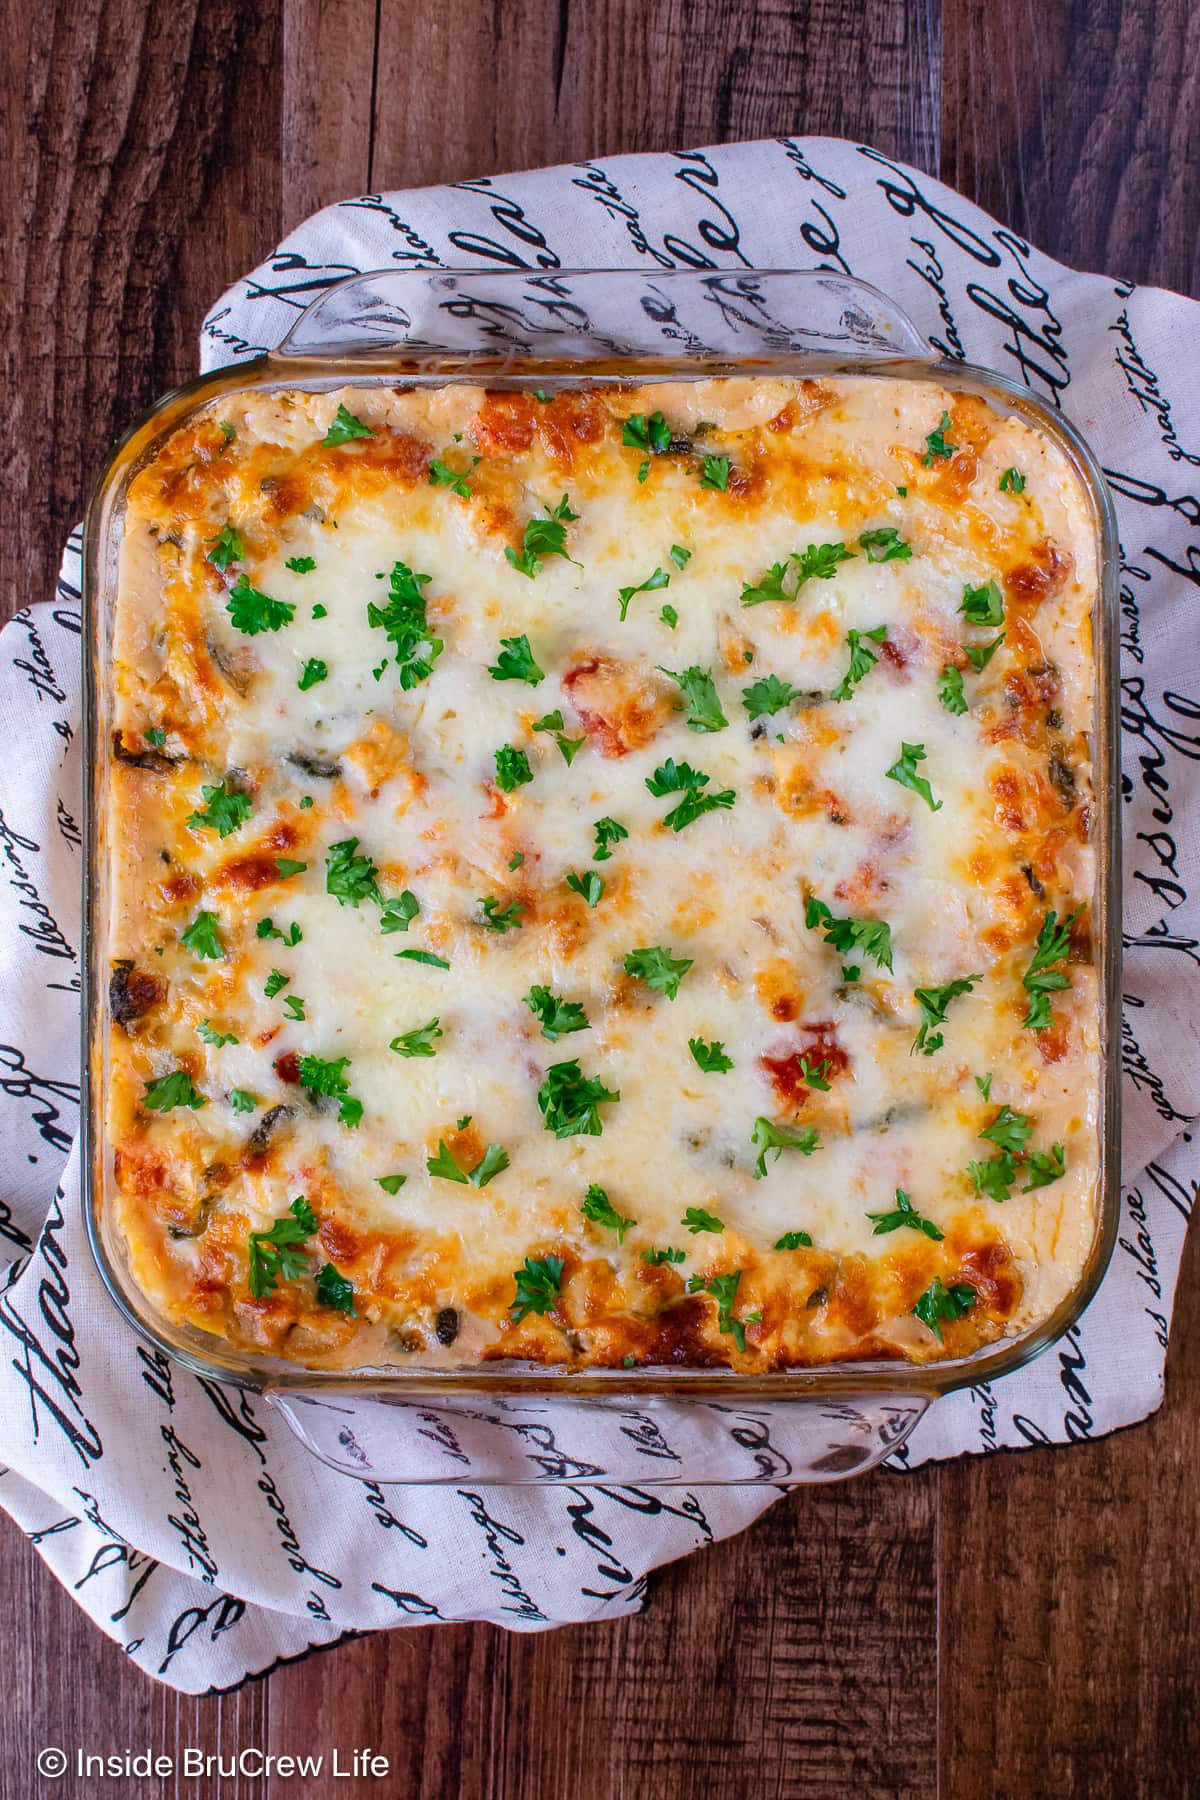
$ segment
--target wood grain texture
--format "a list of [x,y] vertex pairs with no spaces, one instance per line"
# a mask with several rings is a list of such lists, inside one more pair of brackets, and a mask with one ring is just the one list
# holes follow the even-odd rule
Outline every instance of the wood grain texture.
[[[340,195],[555,161],[777,133],[826,132],[861,137],[942,176],[1065,260],[1200,292],[1200,38],[1188,0],[748,0],[342,0],[77,0],[36,9],[14,0],[0,17],[0,210],[5,431],[0,439],[0,614],[47,593],[60,543],[110,442],[158,392],[194,371],[196,326],[214,295],[309,210]],[[6,1705],[0,1709],[0,1798],[30,1800],[30,1754],[43,1744],[307,1750],[372,1742],[389,1751],[404,1790],[439,1800],[515,1800],[554,1790],[584,1800],[648,1791],[658,1796],[908,1796],[1164,1800],[1198,1791],[1194,1660],[1200,1616],[1193,1474],[1200,1460],[1200,1245],[1185,1266],[1166,1403],[1151,1425],[1090,1446],[957,1465],[794,1495],[743,1536],[655,1576],[646,1614],[614,1625],[513,1638],[483,1626],[400,1632],[344,1645],[228,1696],[188,1702],[150,1683],[88,1625],[8,1520],[0,1520],[0,1589],[6,1604]],[[122,1784],[122,1794],[278,1799],[320,1786],[235,1782]],[[381,1787],[341,1781],[322,1791],[351,1800]],[[1141,1572],[1136,1592],[1118,1580],[1118,1550]],[[53,1791],[81,1800],[105,1789],[66,1781]]]

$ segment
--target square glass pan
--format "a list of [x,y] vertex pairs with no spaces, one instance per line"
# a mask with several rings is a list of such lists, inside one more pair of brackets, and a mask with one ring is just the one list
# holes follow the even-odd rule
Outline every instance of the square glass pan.
[[[1120,1178],[1119,1083],[1120,904],[1116,529],[1101,473],[1085,443],[1060,415],[1023,388],[982,367],[932,360],[917,329],[893,303],[865,283],[812,271],[601,271],[382,271],[350,277],[326,290],[301,313],[277,351],[201,377],[164,398],[127,433],[100,478],[86,516],[84,554],[84,725],[89,773],[85,794],[83,985],[83,1205],[90,1244],[110,1295],[133,1329],[199,1375],[267,1393],[309,1447],[336,1466],[372,1479],[461,1480],[463,1468],[424,1473],[407,1450],[394,1474],[401,1410],[433,1406],[481,1421],[483,1406],[511,1452],[512,1415],[558,1407],[557,1417],[668,1406],[701,1408],[710,1420],[726,1415],[790,1421],[788,1474],[765,1452],[730,1459],[728,1428],[684,1456],[688,1480],[820,1480],[869,1465],[903,1440],[936,1394],[994,1379],[1037,1355],[1076,1321],[1102,1276],[1115,1238]],[[216,397],[247,390],[484,381],[489,387],[598,388],[633,380],[690,380],[724,374],[813,377],[834,373],[937,381],[983,397],[1001,413],[1023,417],[1062,448],[1091,504],[1099,551],[1100,585],[1093,621],[1096,692],[1092,740],[1095,799],[1096,888],[1091,907],[1101,1018],[1100,1158],[1095,1237],[1078,1284],[1051,1316],[1034,1329],[961,1358],[917,1367],[885,1362],[848,1363],[762,1376],[670,1368],[566,1372],[516,1362],[442,1371],[396,1367],[319,1372],[248,1352],[160,1317],[132,1281],[104,1201],[111,1164],[104,1135],[108,986],[106,961],[109,853],[104,800],[109,776],[111,642],[125,497],[130,481],[171,432]],[[482,1445],[470,1459],[472,1480],[580,1480],[577,1460],[495,1454]],[[589,1479],[628,1478],[619,1446]]]

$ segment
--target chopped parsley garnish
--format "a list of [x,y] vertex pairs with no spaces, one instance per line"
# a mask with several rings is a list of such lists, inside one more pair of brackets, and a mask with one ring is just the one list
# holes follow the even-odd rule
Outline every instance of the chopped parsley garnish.
[[587,1220],[617,1232],[619,1243],[623,1243],[626,1232],[636,1224],[635,1220],[618,1214],[604,1188],[594,1183],[588,1186],[581,1208],[582,1215]]
[[413,893],[405,888],[398,896],[389,897],[383,900],[381,905],[380,926],[381,933],[387,935],[399,932],[406,932],[413,919],[418,916],[420,910],[419,903]]
[[521,553],[517,554],[510,545],[505,547],[505,556],[510,566],[531,580],[540,572],[544,557],[556,556],[573,562],[566,549],[566,524],[577,519],[579,515],[571,510],[567,496],[565,492],[557,507],[550,509],[548,518],[532,518],[524,528]]
[[985,1101],[989,1099],[994,1076],[990,1070],[985,1076],[974,1076],[975,1085]]
[[730,457],[709,455],[704,457],[700,483],[701,488],[726,492],[731,468]]
[[222,960],[225,953],[218,932],[218,914],[207,911],[199,911],[192,922],[180,935],[180,942],[182,946],[201,959]]
[[938,695],[942,705],[953,715],[962,715],[968,711],[968,703],[964,694],[962,672],[954,665],[946,665],[943,669],[938,685]]
[[328,678],[328,664],[321,658],[308,658],[305,663],[297,683],[299,691],[306,691]]
[[432,1058],[436,1053],[435,1042],[444,1035],[440,1027],[439,1019],[435,1017],[423,1026],[413,1028],[393,1038],[389,1047],[392,1052],[407,1058]]
[[669,1247],[644,1249],[640,1253],[641,1259],[652,1266],[662,1266],[668,1264],[676,1265],[685,1262],[687,1253],[682,1249]]
[[593,853],[593,860],[610,860],[612,854],[611,845],[628,838],[628,830],[616,820],[606,816],[595,822],[594,829],[596,847]]
[[[461,497],[471,498],[472,490],[467,479],[467,471],[456,471],[447,466],[442,460],[434,457],[429,466],[429,485],[448,487]],[[482,459],[478,456],[474,456],[471,463],[472,470]]]
[[743,703],[750,720],[774,713],[789,705],[798,695],[800,690],[796,689],[788,682],[773,674],[769,674],[743,689]]
[[755,1168],[755,1179],[763,1179],[767,1173],[767,1155],[774,1151],[773,1161],[777,1161],[783,1150],[795,1150],[805,1155],[811,1155],[819,1145],[819,1136],[815,1129],[796,1130],[778,1125],[763,1115],[755,1119],[751,1137],[752,1144],[759,1152]]
[[450,969],[450,963],[441,957],[429,951],[414,949],[406,949],[396,953],[398,958],[404,959],[445,970]]
[[727,727],[729,722],[721,707],[711,672],[694,665],[678,672],[659,666],[659,671],[678,684],[684,698],[686,723],[691,730],[697,732],[713,732]]
[[1031,1127],[1028,1118],[1005,1105],[1000,1110],[995,1120],[979,1134],[981,1138],[992,1142],[1001,1150],[1016,1155],[1022,1154],[1024,1145],[1031,1134]]
[[1065,1153],[1062,1143],[1055,1143],[1048,1154],[1037,1152],[1030,1152],[1021,1171],[1030,1178],[1021,1191],[1027,1193],[1055,1182],[1065,1173]]
[[978,672],[982,671],[995,653],[1005,641],[1005,632],[1001,631],[989,644],[965,647],[965,653],[972,667]]
[[708,786],[711,776],[693,768],[685,762],[678,765],[669,757],[645,782],[647,789],[657,797],[676,792],[684,794],[683,800],[663,818],[663,824],[678,832],[708,811],[731,808],[737,798],[733,789],[705,795],[701,790]]
[[681,571],[685,568],[693,553],[688,549],[679,544],[673,544],[669,552],[670,558]]
[[277,858],[275,862],[276,871],[280,878],[286,879],[306,871],[308,866],[306,862],[289,858]]
[[725,1230],[724,1222],[703,1208],[694,1206],[687,1208],[680,1222],[693,1236],[703,1233],[720,1234]]
[[707,1042],[701,1038],[693,1038],[688,1041],[691,1055],[695,1063],[703,1072],[712,1073],[728,1072],[735,1066],[733,1061],[725,1052],[723,1043],[718,1040]]
[[271,969],[264,985],[264,996],[269,999],[274,997],[290,982],[290,977],[275,967]]
[[552,1311],[558,1299],[564,1264],[563,1259],[552,1254],[541,1258],[526,1257],[522,1267],[514,1271],[515,1297],[509,1308],[514,1324],[520,1324],[529,1313],[545,1315]]
[[785,602],[794,600],[801,585],[809,579],[832,579],[841,563],[854,558],[855,553],[849,550],[843,542],[808,545],[802,552],[792,552],[785,560],[770,566],[758,584],[744,584],[741,598],[743,607],[772,601]]
[[873,1223],[873,1235],[885,1235],[903,1227],[914,1229],[934,1241],[942,1241],[945,1235],[932,1221],[924,1217],[913,1207],[910,1196],[901,1188],[897,1187],[895,1191],[896,1205],[894,1209],[882,1212],[868,1212],[867,1216]]
[[443,1139],[439,1139],[437,1154],[427,1158],[426,1167],[430,1175],[465,1185],[470,1184],[482,1189],[497,1175],[510,1166],[508,1154],[501,1145],[496,1143],[489,1144],[484,1154],[472,1168],[464,1170],[457,1162]]
[[744,583],[741,598],[743,607],[771,602],[783,602],[795,599],[795,591],[786,592],[782,583],[789,572],[790,558],[770,566],[757,584]]
[[526,752],[510,745],[504,745],[495,752],[496,786],[504,792],[509,792],[532,781],[533,776]]
[[498,899],[492,895],[481,899],[480,903],[484,916],[482,922],[487,930],[500,934],[504,934],[511,929],[518,929],[522,926],[521,915],[524,909],[521,903],[515,901],[502,908]]
[[951,419],[948,412],[943,411],[938,426],[926,436],[926,451],[922,459],[923,466],[927,468],[931,467],[935,459],[950,460],[959,447],[946,439],[945,434],[951,427]]
[[1026,477],[1014,467],[1010,466],[1003,471],[998,483],[1000,491],[1019,495],[1024,492],[1026,485]]
[[857,950],[868,956],[880,967],[893,972],[893,954],[890,926],[886,922],[870,919],[836,918],[824,902],[811,895],[806,902],[805,923],[809,929],[822,929],[825,941],[842,956]]
[[813,1241],[811,1236],[808,1232],[801,1230],[794,1230],[784,1234],[773,1246],[777,1250],[794,1250],[801,1247],[812,1247]]
[[522,635],[500,639],[502,647],[495,664],[489,666],[488,672],[495,681],[520,681],[536,687],[544,678],[544,672],[536,662],[532,654],[528,636]]
[[791,560],[798,565],[798,586],[810,579],[830,580],[835,576],[837,568],[841,563],[854,558],[854,552],[848,550],[844,542],[808,545],[798,556],[793,552]]
[[358,852],[358,838],[350,838],[330,845],[326,857],[326,892],[336,897],[341,905],[357,906],[365,899],[381,900],[378,885],[378,869],[369,856]]
[[196,1111],[207,1104],[206,1097],[194,1087],[189,1074],[184,1069],[176,1069],[168,1074],[145,1083],[142,1104],[146,1109],[166,1112],[182,1105]]
[[676,998],[682,979],[693,965],[693,959],[673,958],[667,948],[660,946],[637,948],[625,955],[623,967],[629,975],[642,981],[653,990],[664,994],[671,1002]]
[[395,1196],[406,1183],[408,1177],[404,1174],[393,1174],[376,1178],[377,1185],[390,1195]]
[[573,761],[575,756],[585,743],[587,738],[572,740],[563,733],[564,722],[561,710],[555,709],[534,723],[532,729],[536,732],[554,732],[558,749],[569,767]]
[[985,1195],[997,1203],[1003,1203],[1011,1199],[1011,1188],[1017,1177],[1017,1164],[1009,1152],[1002,1152],[988,1161],[969,1161],[968,1170],[977,1192]]
[[146,730],[143,734],[145,741],[153,747],[160,748],[165,744],[165,731],[160,727],[153,727]]
[[538,1092],[538,1103],[547,1128],[560,1139],[578,1135],[600,1136],[602,1131],[599,1104],[620,1100],[619,1091],[608,1090],[599,1079],[584,1077],[577,1059],[554,1064],[548,1069]]
[[533,985],[523,1001],[539,1021],[543,1037],[552,1042],[557,1042],[560,1036],[588,1028],[589,1022],[582,1004],[561,999],[545,986]]
[[963,599],[958,609],[972,625],[994,627],[1004,623],[1004,604],[1001,590],[996,581],[992,580],[978,587],[964,586]]
[[192,812],[186,820],[187,827],[195,829],[215,829],[222,839],[239,828],[251,814],[251,803],[248,796],[230,787],[224,781],[216,786],[202,785],[201,791],[205,804],[203,808]]
[[307,1271],[308,1262],[300,1247],[316,1232],[319,1222],[303,1196],[298,1196],[291,1204],[288,1213],[276,1220],[267,1232],[250,1232],[248,1240],[249,1260],[248,1277],[251,1294],[257,1298],[265,1297],[274,1291],[277,1279],[294,1280]]
[[690,1277],[687,1286],[688,1292],[706,1292],[717,1301],[718,1311],[718,1330],[732,1336],[739,1351],[745,1351],[745,1334],[743,1322],[733,1315],[732,1310],[742,1273],[739,1269],[727,1273],[707,1278],[697,1275]]
[[1059,924],[1054,910],[1046,913],[1036,941],[1034,956],[1022,978],[1023,985],[1030,997],[1024,1026],[1034,1030],[1044,1030],[1050,1025],[1052,1018],[1049,994],[1071,988],[1070,978],[1064,973],[1049,966],[1063,959],[1068,953],[1070,946],[1070,929],[1083,910],[1081,904]]
[[295,611],[294,604],[277,600],[252,587],[242,573],[227,594],[226,609],[235,629],[248,635],[277,631],[292,621]]
[[510,858],[507,866],[510,872],[514,871],[521,867],[525,859],[524,853],[517,851]]
[[314,804],[312,795],[305,795],[300,800],[298,804],[301,810],[310,809]]
[[352,1317],[357,1317],[354,1302],[354,1290],[352,1282],[340,1273],[332,1263],[326,1262],[319,1271],[316,1280],[316,1297],[319,1304],[341,1312]]
[[675,607],[666,603],[660,610],[659,616],[662,623],[674,631],[678,623],[678,613]]
[[[432,580],[430,575],[416,572],[399,559],[390,571],[388,599],[382,607],[368,601],[368,622],[372,627],[382,629],[395,649],[401,689],[408,691],[427,679],[444,647],[443,641],[432,636],[427,623],[427,603],[422,590]],[[377,673],[386,667],[386,658]]]
[[306,1020],[305,1002],[301,997],[290,995],[284,999],[284,1008],[290,1018],[295,1021],[302,1022]]
[[942,808],[943,801],[935,800],[929,781],[916,772],[918,764],[926,760],[926,753],[923,744],[912,745],[902,742],[900,757],[885,773],[886,777],[917,793],[935,813]]
[[234,1111],[242,1114],[253,1112],[257,1107],[259,1103],[255,1096],[244,1090],[236,1088],[229,1090],[228,1097],[230,1104]]
[[893,527],[881,527],[862,534],[858,540],[860,547],[867,552],[868,562],[883,563],[894,560],[910,560],[913,553],[910,545],[900,538],[898,531]]
[[605,891],[605,882],[595,870],[589,870],[582,876],[575,872],[568,873],[566,877],[566,886],[583,898],[589,908],[595,908]]
[[626,619],[629,605],[634,596],[640,593],[661,590],[669,585],[670,576],[657,566],[652,574],[640,584],[619,588],[620,619],[623,623]]
[[297,556],[289,559],[285,562],[285,567],[295,573],[302,574],[311,572],[317,567],[316,559],[310,556]]
[[884,642],[888,629],[884,624],[862,633],[852,628],[847,633],[847,647],[850,653],[849,667],[845,676],[831,692],[831,699],[837,703],[851,698],[856,687],[875,665],[878,659],[870,644]]
[[357,1126],[362,1119],[363,1103],[349,1094],[349,1084],[344,1072],[351,1062],[349,1057],[327,1060],[310,1054],[301,1058],[299,1068],[299,1081],[312,1097],[333,1097],[339,1100],[339,1121],[351,1128]]
[[662,454],[669,449],[671,438],[670,429],[661,411],[654,411],[648,418],[644,415],[631,415],[624,422],[621,441],[624,446],[647,452]]
[[203,1042],[215,1048],[219,1048],[231,1044],[235,1045],[239,1043],[238,1037],[231,1033],[224,1033],[213,1027],[208,1019],[204,1019],[197,1027],[197,1034]]
[[918,988],[913,993],[920,1009],[921,1027],[909,1053],[934,1054],[944,1044],[944,1034],[939,1028],[945,1024],[947,1008],[952,1000],[971,991],[983,977],[974,976],[954,980],[938,988]]
[[322,619],[328,616],[328,609],[322,604],[318,603],[313,605],[312,614],[312,619],[317,620]]
[[796,1059],[797,1068],[801,1078],[807,1086],[814,1090],[828,1092],[830,1087],[827,1077],[830,1065],[828,1059],[812,1064],[806,1056],[800,1054]]
[[914,1304],[913,1313],[935,1333],[939,1342],[943,1341],[941,1326],[942,1321],[954,1321],[964,1316],[974,1306],[976,1297],[974,1290],[968,1284],[954,1284],[947,1288],[940,1277],[936,1277]]
[[294,922],[285,931],[276,926],[269,916],[257,922],[256,934],[259,939],[276,939],[292,947],[302,941],[302,932],[300,926]]
[[243,561],[245,557],[244,545],[239,532],[231,525],[226,523],[208,549],[206,560],[222,573],[227,570],[231,562]]
[[351,440],[370,438],[375,434],[364,422],[346,408],[344,404],[339,404],[335,416],[322,440],[323,447],[335,447]]
[[220,420],[219,427],[226,446],[231,443],[236,439],[237,434],[235,426],[229,420]]

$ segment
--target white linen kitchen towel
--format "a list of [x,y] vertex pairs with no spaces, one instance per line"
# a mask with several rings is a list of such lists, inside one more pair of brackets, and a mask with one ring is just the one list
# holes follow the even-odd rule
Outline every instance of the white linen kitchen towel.
[[[1172,1297],[1196,1170],[1189,1123],[1200,1111],[1200,397],[1200,304],[1059,266],[942,185],[861,145],[799,138],[599,162],[346,201],[311,218],[217,304],[202,328],[203,366],[243,359],[278,341],[305,304],[337,278],[367,268],[689,268],[814,267],[864,277],[897,299],[943,357],[969,359],[1017,377],[1079,425],[1107,469],[1121,523],[1126,950],[1124,1208],[1113,1266],[1085,1316],[1056,1349],[1003,1381],[937,1402],[910,1440],[902,1462],[1094,1436],[1142,1418],[1160,1403]],[[26,609],[0,636],[0,1144],[0,1280],[0,1499],[76,1599],[146,1672],[190,1693],[225,1687],[347,1633],[436,1620],[482,1619],[525,1630],[637,1610],[649,1569],[745,1526],[778,1495],[779,1488],[568,1488],[372,1488],[313,1462],[262,1402],[206,1383],[147,1350],[117,1316],[91,1263],[80,1221],[76,1154],[80,913],[79,536],[69,543],[56,601]],[[584,1432],[567,1449],[587,1461]]]

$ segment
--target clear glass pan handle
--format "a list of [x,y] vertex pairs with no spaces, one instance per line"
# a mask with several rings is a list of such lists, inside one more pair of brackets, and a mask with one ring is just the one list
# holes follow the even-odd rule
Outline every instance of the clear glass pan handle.
[[867,1471],[904,1444],[931,1401],[918,1393],[869,1392],[744,1402],[711,1398],[563,1396],[521,1398],[464,1393],[428,1400],[377,1393],[370,1396],[267,1388],[265,1396],[311,1453],[337,1471],[379,1484],[423,1484],[465,1481],[482,1485],[633,1484],[640,1486],[743,1485],[795,1486],[829,1482]]
[[930,360],[929,347],[909,317],[880,291],[856,279],[816,270],[657,271],[625,270],[569,271],[379,270],[349,277],[324,290],[299,317],[272,356],[279,359],[350,358],[367,362],[438,359],[595,362],[679,358],[703,362],[786,357],[822,361]]

